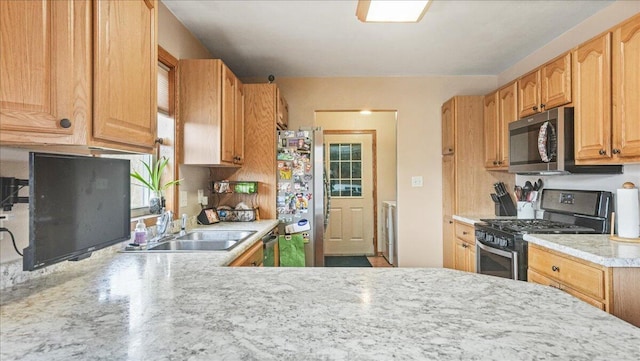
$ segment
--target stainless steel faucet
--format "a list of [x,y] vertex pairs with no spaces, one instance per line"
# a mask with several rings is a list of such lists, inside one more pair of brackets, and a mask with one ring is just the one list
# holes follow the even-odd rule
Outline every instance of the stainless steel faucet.
[[158,237],[161,237],[165,235],[170,228],[169,226],[171,223],[173,219],[173,215],[172,211],[168,210],[169,211],[165,211],[162,215],[157,218],[156,229]]

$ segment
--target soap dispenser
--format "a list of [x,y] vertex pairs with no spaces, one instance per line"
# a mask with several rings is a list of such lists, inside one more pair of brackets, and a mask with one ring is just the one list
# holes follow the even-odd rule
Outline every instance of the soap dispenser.
[[138,245],[143,245],[147,243],[146,240],[146,227],[145,223],[141,220],[138,220],[138,221],[135,227],[134,236],[134,243]]

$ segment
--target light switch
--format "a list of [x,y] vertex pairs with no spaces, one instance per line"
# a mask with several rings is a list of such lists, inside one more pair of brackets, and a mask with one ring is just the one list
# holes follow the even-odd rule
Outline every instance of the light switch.
[[204,197],[204,191],[202,189],[198,189],[197,192],[197,200],[199,204],[200,204],[204,203],[202,202],[202,198]]
[[188,205],[188,196],[187,191],[180,191],[179,197],[180,199],[180,207],[187,207]]
[[423,177],[421,176],[413,176],[411,179],[411,186],[414,187],[422,187],[423,185]]

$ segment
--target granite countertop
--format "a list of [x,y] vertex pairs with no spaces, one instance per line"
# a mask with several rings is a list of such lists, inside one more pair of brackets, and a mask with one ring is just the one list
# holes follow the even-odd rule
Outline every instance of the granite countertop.
[[522,238],[530,243],[535,244],[607,267],[640,267],[640,244],[636,243],[621,242],[610,240],[609,235],[595,234],[526,234]]
[[3,291],[0,297],[0,359],[13,360],[389,360],[450,360],[471,359],[494,360],[569,359],[576,360],[640,360],[640,329],[556,289],[524,282],[445,269],[391,268],[234,268],[213,266],[214,259],[202,254],[114,253],[112,258],[100,258],[80,269],[67,269]]
[[516,219],[516,216],[497,216],[494,214],[469,214],[459,215],[455,214],[452,218],[459,221],[470,225],[474,225],[475,223],[479,223],[481,219]]

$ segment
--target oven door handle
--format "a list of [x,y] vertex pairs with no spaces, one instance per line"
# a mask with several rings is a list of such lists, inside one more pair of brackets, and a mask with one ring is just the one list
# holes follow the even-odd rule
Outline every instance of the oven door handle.
[[509,258],[513,258],[515,252],[510,251],[506,251],[488,246],[485,245],[479,241],[475,242],[479,248],[487,252],[499,255],[505,257]]
[[[495,254],[500,256],[505,257],[510,259],[513,271],[513,279],[518,280],[519,278],[518,265],[518,261],[517,252],[513,251],[506,251],[499,249],[494,248],[483,244],[479,241],[476,241],[477,248],[485,251],[489,253]],[[479,262],[480,258],[480,253],[481,252],[477,251],[477,270],[480,271],[480,266]]]

